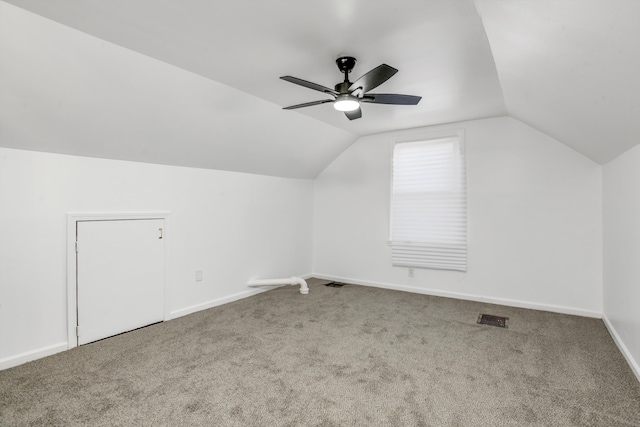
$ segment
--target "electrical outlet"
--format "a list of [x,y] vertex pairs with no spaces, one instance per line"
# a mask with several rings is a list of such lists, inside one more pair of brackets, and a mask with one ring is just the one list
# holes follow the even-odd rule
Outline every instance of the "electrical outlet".
[[414,270],[413,268],[409,268],[408,271],[408,277],[414,277]]
[[201,269],[196,269],[195,272],[195,281],[198,282],[203,280],[203,270]]

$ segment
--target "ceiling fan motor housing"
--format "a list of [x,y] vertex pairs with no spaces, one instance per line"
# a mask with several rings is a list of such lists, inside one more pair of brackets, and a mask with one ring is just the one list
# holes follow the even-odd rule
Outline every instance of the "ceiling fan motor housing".
[[349,92],[349,88],[351,85],[352,84],[348,81],[345,81],[336,85],[335,86],[335,90],[341,94],[348,94]]

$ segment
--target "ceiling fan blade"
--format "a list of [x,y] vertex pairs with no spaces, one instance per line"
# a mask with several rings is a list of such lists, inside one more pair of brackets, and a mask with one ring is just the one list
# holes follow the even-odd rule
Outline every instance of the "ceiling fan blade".
[[335,101],[331,99],[326,99],[324,100],[314,101],[301,104],[293,105],[294,106],[285,107],[282,109],[288,110],[306,107],[323,104],[326,103]]
[[307,88],[336,96],[339,94],[334,90],[324,86],[310,82],[305,80],[290,76],[283,76],[279,78],[281,79]]
[[397,94],[367,94],[359,101],[363,102],[383,104],[402,105],[416,105],[420,102],[421,98],[420,96],[405,95]]
[[385,82],[395,74],[398,70],[385,64],[383,64],[373,69],[361,77],[348,88],[349,92],[352,92],[357,89],[361,89],[365,93],[371,90]]
[[345,113],[346,117],[350,120],[354,120],[362,117],[362,113],[360,108],[357,109],[352,111],[346,111]]

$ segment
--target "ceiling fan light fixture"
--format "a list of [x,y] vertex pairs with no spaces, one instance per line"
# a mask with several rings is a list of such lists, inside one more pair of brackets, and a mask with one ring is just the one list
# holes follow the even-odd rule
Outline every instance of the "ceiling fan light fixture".
[[338,96],[334,102],[334,107],[336,110],[345,112],[354,111],[358,109],[360,105],[358,99],[352,96],[347,94],[343,94]]

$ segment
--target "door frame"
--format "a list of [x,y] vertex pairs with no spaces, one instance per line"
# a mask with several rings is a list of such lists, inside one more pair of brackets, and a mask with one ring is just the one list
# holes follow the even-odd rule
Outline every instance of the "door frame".
[[164,247],[164,320],[169,319],[170,311],[170,306],[167,298],[169,294],[168,287],[169,282],[167,265],[170,252],[168,249],[170,240],[170,212],[166,211],[161,211],[157,212],[131,212],[121,213],[109,212],[87,213],[67,212],[67,334],[68,350],[78,346],[78,338],[76,333],[77,319],[77,259],[75,243],[76,237],[77,223],[84,221],[104,221],[127,220],[156,219],[164,219],[164,225],[163,233]]

